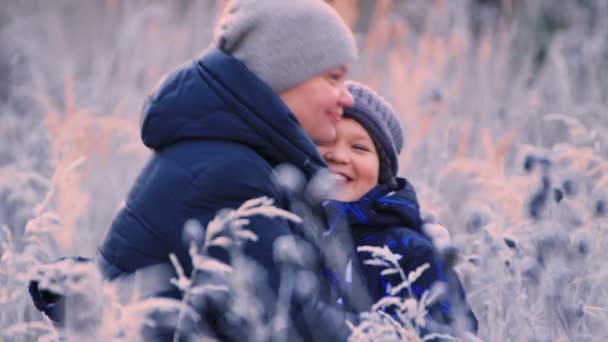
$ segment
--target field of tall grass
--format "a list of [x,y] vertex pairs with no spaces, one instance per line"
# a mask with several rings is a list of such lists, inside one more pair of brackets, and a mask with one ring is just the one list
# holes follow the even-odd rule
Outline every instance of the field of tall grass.
[[[446,226],[452,237],[441,245],[451,255],[480,325],[479,338],[485,341],[604,341],[608,336],[608,267],[602,265],[608,257],[608,72],[608,3],[602,0],[377,0],[332,0],[333,4],[355,31],[362,55],[354,68],[353,77],[377,89],[396,107],[406,128],[406,148],[400,159],[401,174],[414,183],[428,222]],[[160,78],[178,64],[198,56],[211,41],[212,28],[223,1],[98,0],[93,2],[31,0],[5,1],[0,12],[0,143],[0,341],[58,340],[45,317],[34,308],[27,292],[27,281],[41,272],[54,273],[39,266],[63,256],[78,255],[92,257],[123,198],[149,155],[139,138],[139,111],[145,98]],[[113,328],[119,327],[123,333],[97,337],[130,340],[133,327],[120,325],[120,315],[136,314],[143,306],[105,306]],[[109,304],[118,296],[91,279],[84,285],[99,292],[99,300]],[[373,338],[377,330],[358,330],[354,338]],[[381,324],[382,317],[370,317],[370,322]],[[88,271],[71,264],[76,273]],[[187,284],[184,276],[176,281]]]

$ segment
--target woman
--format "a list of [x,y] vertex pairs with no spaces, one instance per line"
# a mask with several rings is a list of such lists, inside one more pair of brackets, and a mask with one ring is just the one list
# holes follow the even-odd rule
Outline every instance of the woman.
[[[298,0],[230,1],[218,23],[213,43],[202,56],[179,67],[168,75],[144,105],[141,128],[142,141],[154,153],[131,189],[125,203],[114,219],[99,249],[96,261],[105,279],[110,280],[154,267],[173,271],[169,258],[170,252],[177,257],[187,276],[191,274],[193,267],[183,229],[185,222],[196,219],[204,228],[222,208],[237,208],[247,200],[264,196],[273,199],[275,206],[290,211],[292,201],[274,178],[273,168],[281,164],[293,164],[309,179],[325,166],[312,141],[326,142],[335,139],[335,125],[341,118],[343,108],[353,102],[344,85],[349,67],[358,55],[352,33],[333,9],[322,1]],[[246,255],[262,267],[265,275],[259,287],[271,289],[271,295],[257,297],[268,311],[274,310],[279,290],[282,267],[273,257],[273,243],[282,237],[307,238],[302,226],[280,218],[254,217],[246,228],[257,234],[257,241],[246,242],[243,247]],[[288,332],[291,340],[297,335],[303,340],[345,340],[349,333],[344,312],[313,298],[293,302],[290,309]],[[209,323],[221,339],[238,338],[248,332],[221,326],[224,308],[206,315],[218,321]],[[153,282],[147,292],[152,295],[160,294],[179,298],[181,294],[166,276],[164,281]],[[209,249],[209,255],[229,264],[226,253]],[[47,303],[41,302],[38,308],[49,309]],[[172,337],[171,331],[158,333]]]
[[[334,285],[337,301],[356,311],[370,310],[371,305],[383,297],[391,294],[391,290],[400,284],[402,280],[398,274],[380,275],[384,268],[363,264],[369,254],[355,251],[357,247],[366,245],[378,247],[388,246],[393,253],[401,256],[399,263],[406,275],[426,263],[430,266],[411,286],[412,291],[418,298],[436,282],[448,285],[448,293],[457,294],[456,298],[446,297],[432,306],[429,311],[431,320],[440,323],[452,323],[455,314],[449,305],[465,297],[456,275],[444,266],[437,257],[431,241],[422,231],[422,225],[417,198],[413,186],[405,179],[397,177],[398,165],[398,155],[403,146],[403,132],[399,121],[390,105],[372,90],[359,83],[348,82],[347,87],[355,99],[353,105],[344,109],[344,118],[337,125],[335,141],[317,144],[320,153],[338,179],[339,189],[334,199],[323,203],[328,226],[321,243],[329,265],[325,275]],[[476,330],[476,320],[465,303],[464,310],[471,324],[469,329]],[[396,295],[408,296],[407,288]]]

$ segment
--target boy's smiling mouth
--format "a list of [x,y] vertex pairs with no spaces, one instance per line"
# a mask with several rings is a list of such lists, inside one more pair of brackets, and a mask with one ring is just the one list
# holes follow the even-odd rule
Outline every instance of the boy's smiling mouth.
[[338,182],[343,183],[351,182],[353,180],[350,176],[345,173],[342,172],[332,171],[332,173],[336,178]]

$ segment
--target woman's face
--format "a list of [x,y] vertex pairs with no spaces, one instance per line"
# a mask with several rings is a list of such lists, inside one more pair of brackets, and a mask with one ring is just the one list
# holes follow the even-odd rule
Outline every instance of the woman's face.
[[296,117],[300,124],[315,143],[325,143],[334,140],[336,135],[336,124],[341,120],[344,107],[352,106],[353,100],[345,85],[348,70],[348,66],[341,66],[329,70],[282,92],[279,95]]
[[334,199],[347,202],[354,201],[359,199],[377,185],[378,181],[380,164],[378,155],[374,144],[370,136],[363,126],[353,119],[345,118],[336,125],[336,137],[334,141],[326,143],[317,144],[320,153],[327,163],[331,171],[338,176],[340,188]]

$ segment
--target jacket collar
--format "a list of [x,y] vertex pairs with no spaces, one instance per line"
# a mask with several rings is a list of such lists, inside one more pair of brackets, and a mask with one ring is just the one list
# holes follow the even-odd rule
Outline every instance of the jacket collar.
[[421,232],[422,224],[416,193],[412,185],[405,178],[397,178],[398,187],[394,190],[389,189],[386,185],[378,185],[356,202],[342,202],[334,200],[324,201],[323,207],[326,218],[327,228],[325,235],[332,234],[335,230],[350,229],[356,230],[364,228],[383,229],[394,227],[406,227]]

